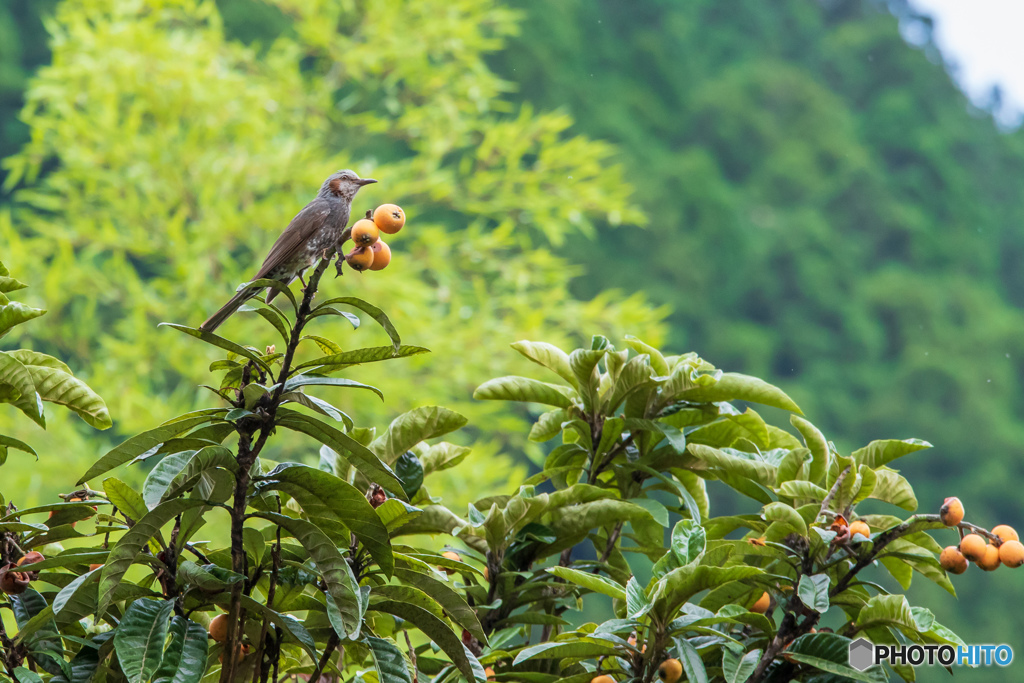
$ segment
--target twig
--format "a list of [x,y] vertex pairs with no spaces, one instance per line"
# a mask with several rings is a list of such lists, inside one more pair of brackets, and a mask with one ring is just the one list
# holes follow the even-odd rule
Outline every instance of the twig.
[[336,633],[332,632],[320,661],[317,664],[309,679],[309,683],[318,683],[323,671],[330,659],[330,658],[340,641]]
[[404,632],[404,634],[407,645],[412,666],[412,683],[418,683],[418,672],[416,654],[411,642],[407,628]]

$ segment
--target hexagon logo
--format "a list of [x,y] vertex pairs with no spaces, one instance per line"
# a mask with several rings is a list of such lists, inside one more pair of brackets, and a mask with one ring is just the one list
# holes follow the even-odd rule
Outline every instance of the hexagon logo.
[[849,648],[849,663],[851,667],[862,672],[874,664],[874,646],[867,640],[863,638],[858,638],[850,643]]

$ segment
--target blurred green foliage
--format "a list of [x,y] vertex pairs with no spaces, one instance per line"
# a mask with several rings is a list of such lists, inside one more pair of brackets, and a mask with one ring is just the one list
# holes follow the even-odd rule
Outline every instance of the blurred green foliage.
[[[193,346],[156,326],[163,320],[195,325],[230,296],[237,284],[250,278],[275,238],[331,171],[348,166],[382,181],[358,196],[356,214],[389,200],[403,204],[410,223],[393,241],[394,260],[386,272],[348,275],[325,286],[325,293],[365,296],[389,309],[407,342],[431,348],[430,356],[354,373],[384,389],[390,411],[403,411],[423,401],[451,405],[481,426],[476,458],[494,464],[474,479],[475,492],[504,484],[513,461],[495,454],[504,445],[490,436],[518,419],[470,399],[472,388],[491,375],[509,373],[507,341],[530,336],[570,341],[595,328],[659,337],[658,314],[638,295],[603,294],[586,302],[571,298],[566,285],[578,269],[552,254],[550,245],[599,221],[642,222],[609,145],[573,135],[569,117],[505,104],[499,97],[510,87],[490,72],[482,59],[516,29],[513,13],[487,0],[459,3],[367,2],[356,11],[334,3],[277,2],[292,26],[270,45],[247,46],[227,38],[215,4],[193,0],[135,3],[110,1],[60,4],[54,20],[53,64],[40,70],[27,91],[24,119],[32,131],[32,141],[5,162],[14,202],[0,220],[6,259],[38,287],[51,313],[17,342],[67,358],[107,400],[120,436],[195,406],[204,364]],[[69,453],[64,462],[44,459],[38,470],[80,468],[99,448],[94,436],[78,437],[64,425],[34,439],[40,451]],[[352,331],[342,318],[323,334],[367,346],[386,343],[384,333],[367,328]],[[383,417],[382,405],[359,398],[354,410],[368,422]],[[251,315],[231,318],[226,333],[256,330]]]

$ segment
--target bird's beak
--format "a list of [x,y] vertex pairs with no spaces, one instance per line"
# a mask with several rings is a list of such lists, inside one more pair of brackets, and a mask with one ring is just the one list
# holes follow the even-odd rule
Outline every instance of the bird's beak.
[[362,186],[377,183],[377,179],[367,178],[356,179],[356,183],[360,186]]

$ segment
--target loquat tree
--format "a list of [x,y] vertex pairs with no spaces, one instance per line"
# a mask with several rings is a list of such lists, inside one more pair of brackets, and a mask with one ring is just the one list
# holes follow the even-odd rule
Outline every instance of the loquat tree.
[[[319,262],[300,295],[272,279],[254,283],[282,294],[274,305],[254,298],[251,305],[282,346],[251,345],[178,323],[164,326],[221,353],[210,369],[222,379],[206,387],[219,405],[191,411],[132,436],[95,461],[60,502],[21,510],[9,501],[0,521],[0,613],[10,612],[0,636],[1,681],[106,682],[344,680],[396,683],[474,681],[700,681],[884,681],[888,671],[877,665],[861,672],[847,665],[849,643],[860,634],[877,643],[963,644],[959,637],[868,570],[877,563],[905,588],[916,573],[954,593],[949,577],[972,559],[982,570],[1022,564],[1024,550],[1010,526],[986,530],[965,520],[961,501],[946,499],[935,514],[860,514],[867,500],[910,512],[918,507],[911,485],[890,464],[930,445],[918,440],[878,440],[847,455],[840,454],[782,390],[754,377],[722,371],[694,353],[670,355],[632,336],[618,349],[603,335],[570,353],[546,342],[519,341],[511,347],[558,382],[506,375],[478,386],[474,399],[545,406],[528,438],[550,446],[542,469],[504,494],[476,497],[463,514],[447,505],[437,474],[463,465],[470,449],[440,440],[467,425],[465,416],[435,405],[404,412],[378,433],[318,394],[324,390],[381,395],[380,389],[348,377],[350,369],[425,355],[428,349],[406,343],[385,311],[356,296],[315,298],[331,258]],[[312,330],[333,317],[356,321],[350,310],[368,316],[388,337],[388,345],[346,349]],[[754,503],[746,512],[712,516],[708,484],[731,488]],[[319,451],[318,465],[269,459],[271,443],[288,440],[291,452]],[[109,473],[139,461],[152,467],[137,488]],[[766,422],[752,404],[791,413],[787,428]],[[944,550],[928,531],[957,529],[964,540]],[[894,666],[894,674],[913,682],[913,667]],[[598,600],[599,621],[579,619]],[[217,542],[217,528],[231,529],[227,543]]]

